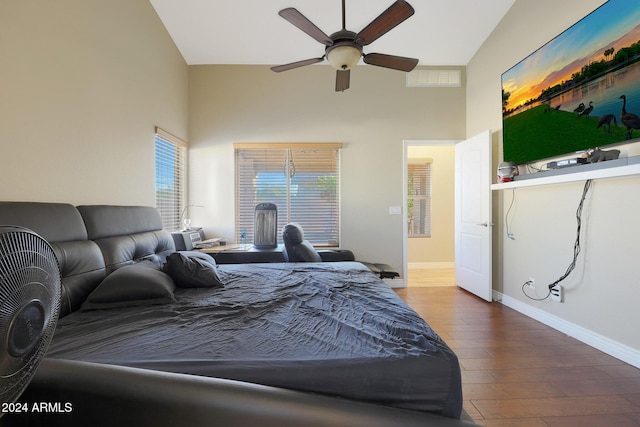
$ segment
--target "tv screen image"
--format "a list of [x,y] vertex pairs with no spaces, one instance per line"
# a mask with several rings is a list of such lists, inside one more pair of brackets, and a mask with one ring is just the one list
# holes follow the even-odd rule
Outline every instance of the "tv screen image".
[[507,71],[502,76],[503,142],[504,160],[522,164],[583,151],[592,148],[609,146],[630,142],[640,137],[640,120],[632,116],[640,113],[640,0],[610,0]]

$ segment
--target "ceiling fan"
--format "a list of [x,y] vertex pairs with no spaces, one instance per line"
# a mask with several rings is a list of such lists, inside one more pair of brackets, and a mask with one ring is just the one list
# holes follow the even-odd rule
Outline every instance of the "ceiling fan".
[[320,29],[295,8],[287,8],[280,11],[279,15],[319,42],[325,45],[325,54],[321,57],[308,59],[287,64],[272,67],[272,71],[279,72],[285,71],[321,62],[326,58],[331,65],[337,70],[335,91],[343,91],[349,88],[350,78],[350,70],[357,65],[361,56],[366,64],[373,65],[408,72],[414,69],[419,59],[376,53],[362,54],[363,47],[371,43],[413,15],[415,11],[411,5],[403,0],[398,0],[393,4],[358,33],[346,29],[345,6],[345,0],[342,0],[342,29],[329,36]]

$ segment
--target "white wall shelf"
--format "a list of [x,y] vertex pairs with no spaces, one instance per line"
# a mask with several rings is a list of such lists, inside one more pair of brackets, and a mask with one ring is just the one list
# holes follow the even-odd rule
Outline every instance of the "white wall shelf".
[[613,160],[611,167],[606,167],[602,164],[595,165],[602,165],[600,168],[583,170],[591,165],[577,166],[561,170],[562,173],[545,176],[546,172],[540,172],[535,174],[540,176],[523,179],[517,179],[513,182],[494,184],[491,187],[492,190],[503,190],[515,188],[528,187],[582,181],[590,179],[596,179],[615,178],[640,175],[640,162],[635,157],[627,159],[618,159],[626,164],[622,165],[613,165],[618,163]]

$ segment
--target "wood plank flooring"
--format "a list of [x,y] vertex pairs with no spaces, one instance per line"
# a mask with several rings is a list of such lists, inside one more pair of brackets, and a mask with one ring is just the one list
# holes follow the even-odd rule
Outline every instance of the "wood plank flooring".
[[411,287],[395,290],[417,313],[421,315],[458,355],[462,369],[464,409],[477,423],[486,427],[573,427],[612,426],[617,427],[640,426],[640,370],[620,361],[498,303],[488,303],[454,286]]
[[455,286],[455,270],[452,268],[444,268],[440,269],[408,269],[408,286],[413,287],[436,286]]

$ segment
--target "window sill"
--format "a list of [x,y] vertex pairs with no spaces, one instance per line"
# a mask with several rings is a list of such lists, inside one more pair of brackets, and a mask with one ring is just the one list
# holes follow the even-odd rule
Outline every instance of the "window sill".
[[600,163],[583,165],[519,176],[513,182],[494,184],[491,187],[492,190],[503,190],[515,188],[528,187],[582,181],[590,179],[598,179],[613,178],[640,175],[640,156],[629,157]]

